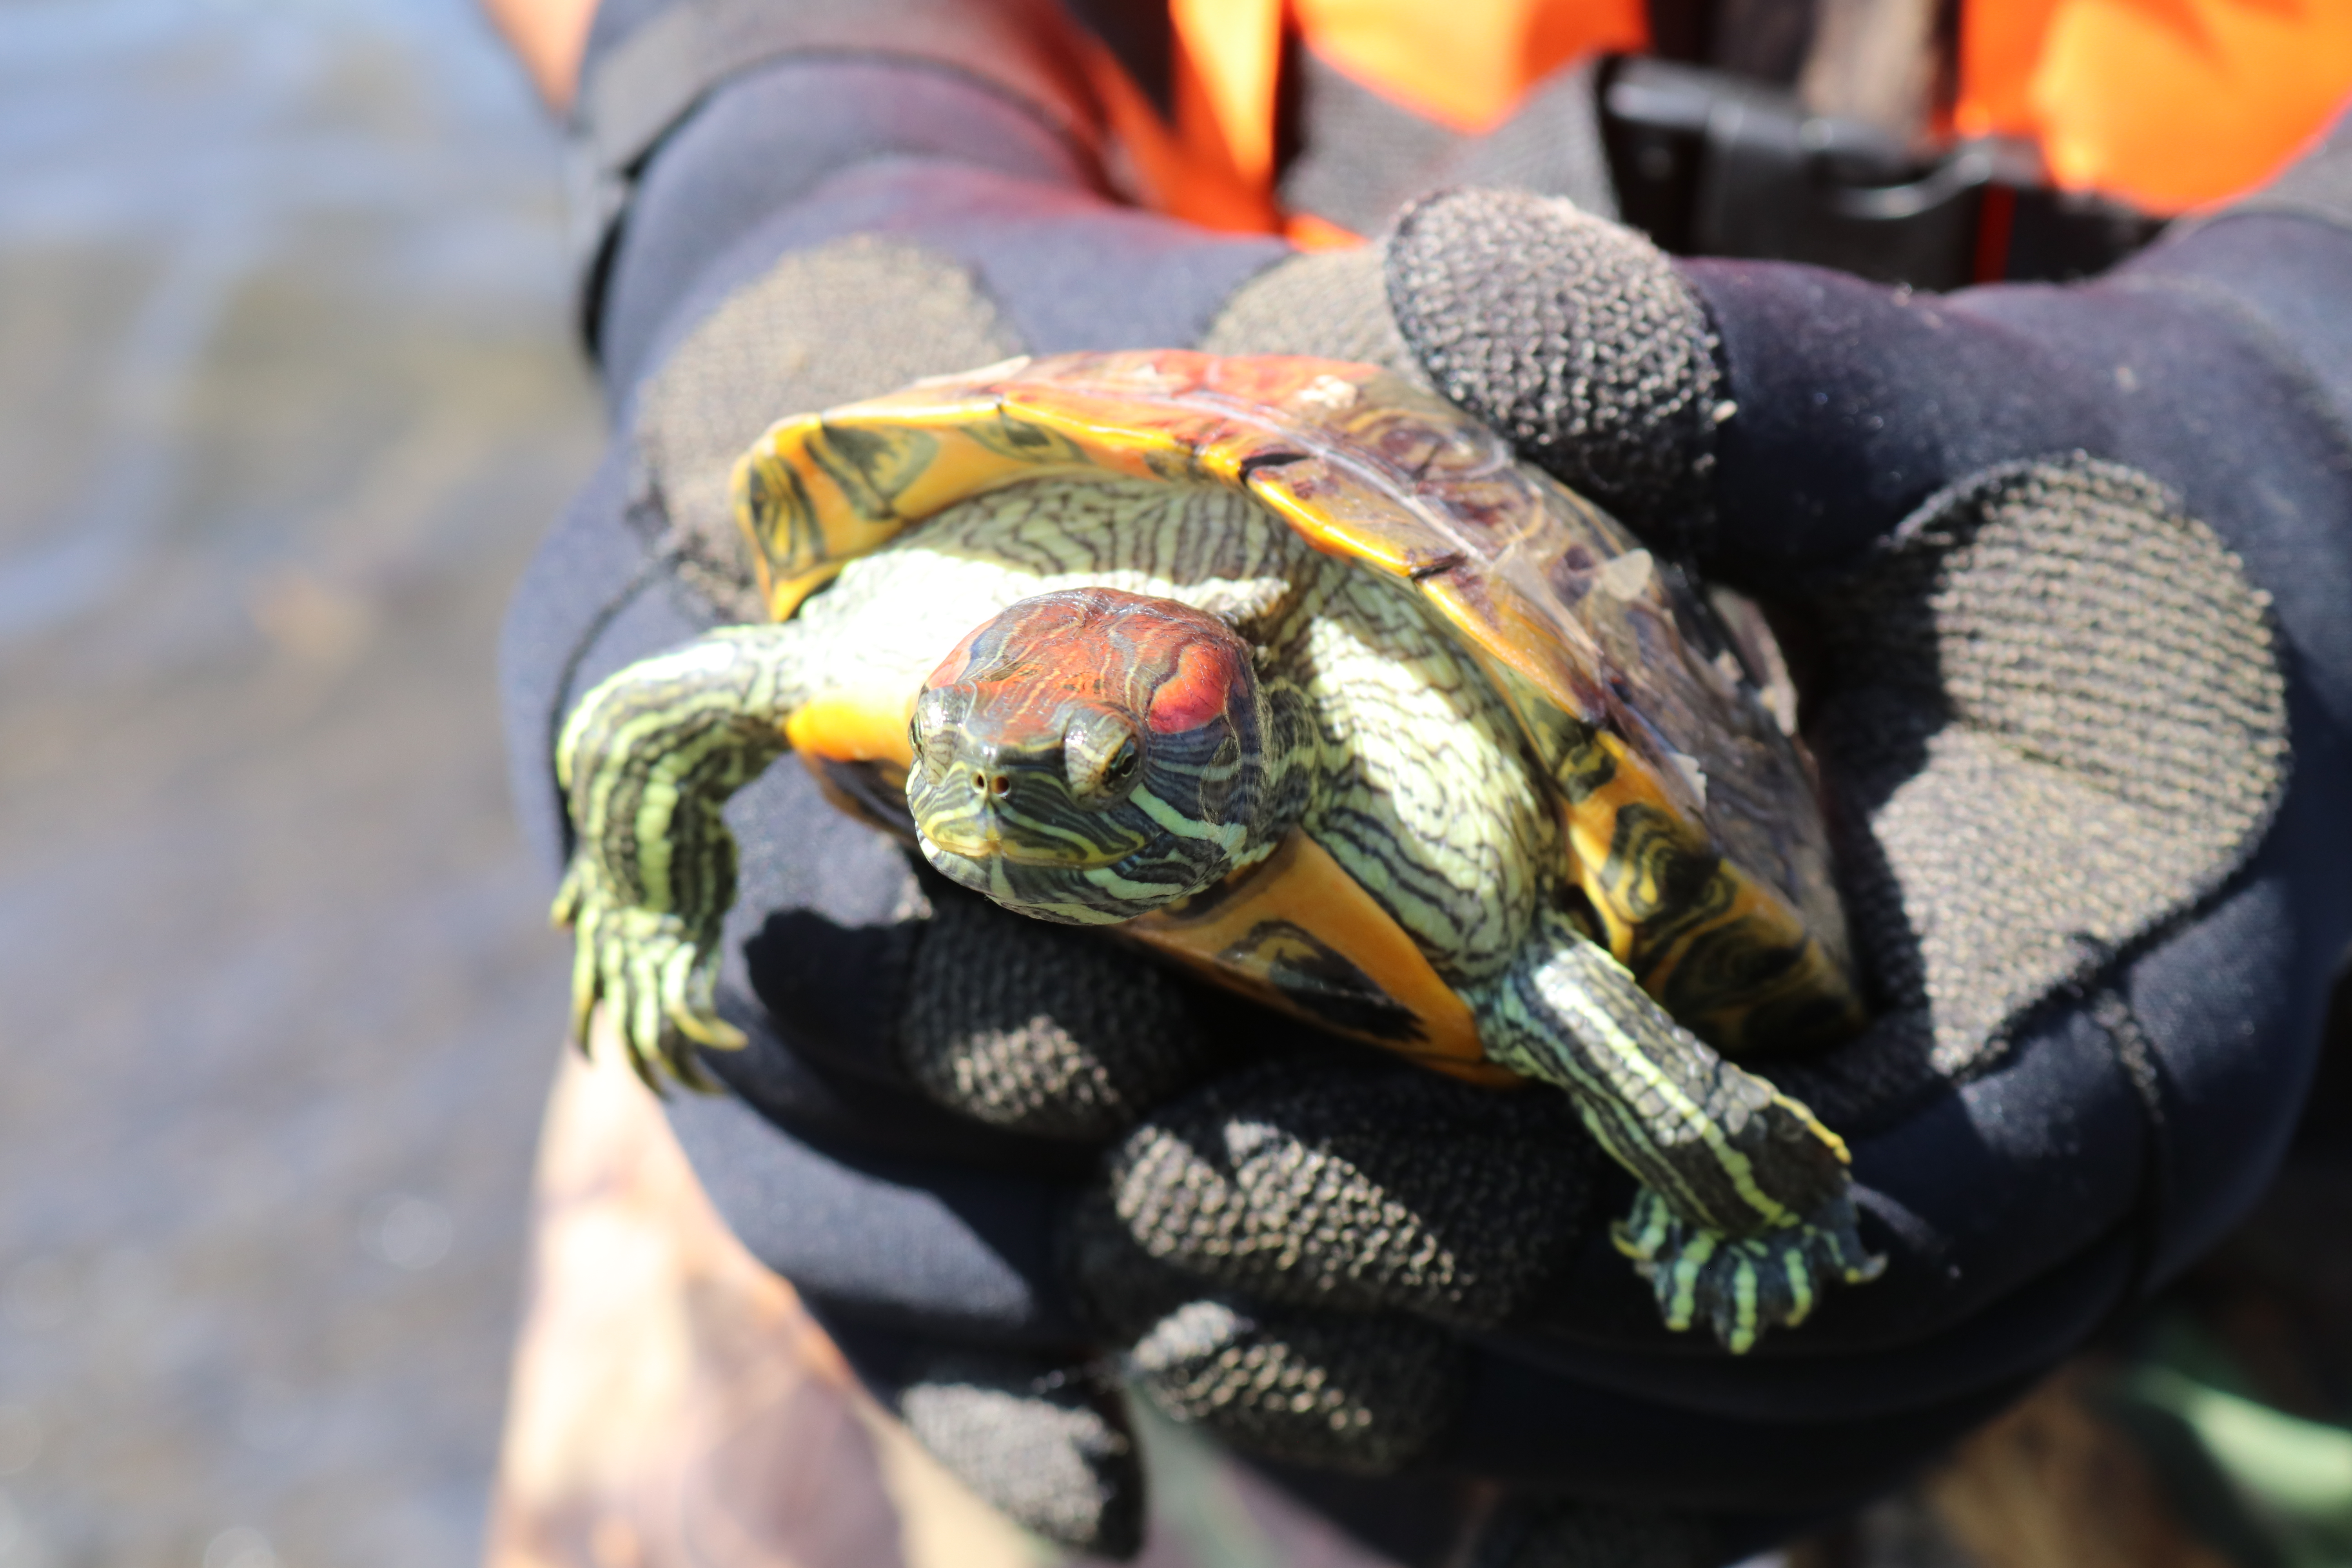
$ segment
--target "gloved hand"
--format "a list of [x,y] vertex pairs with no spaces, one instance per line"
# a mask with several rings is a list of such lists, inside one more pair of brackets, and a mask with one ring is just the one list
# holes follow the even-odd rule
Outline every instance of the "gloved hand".
[[[2347,500],[2347,153],[2340,142],[2272,195],[2201,223],[2098,284],[1912,296],[1805,268],[1666,259],[1633,235],[1552,201],[1463,191],[1423,204],[1398,226],[1376,300],[1349,259],[1302,258],[1251,288],[1309,292],[1368,345],[1393,329],[1433,384],[1706,574],[1775,599],[1808,672],[1810,728],[1842,823],[1850,894],[1883,1011],[1879,1026],[1831,1062],[1768,1068],[1843,1128],[1864,1131],[1856,1163],[1897,1247],[1889,1282],[1834,1299],[1812,1337],[1866,1344],[1941,1296],[1929,1324],[1980,1310],[2138,1213],[2135,1279],[2160,1279],[2211,1238],[2265,1175],[2300,1086],[2345,925],[2342,722],[2351,710],[2352,500]],[[2105,1189],[2061,1170],[2079,1159],[2127,1179]],[[2103,1083],[2085,1074],[2084,1046],[2116,1061]],[[2275,797],[2291,734],[2294,784]],[[1948,1141],[1936,1123],[1958,1115],[1973,1124]]]
[[[1607,1279],[1582,1274],[1514,1310],[1515,1349],[1630,1388],[1717,1407],[1850,1408],[1863,1369],[1905,1403],[2053,1358],[2115,1306],[2196,1256],[2260,1189],[2293,1119],[2347,930],[2344,722],[2352,712],[2352,471],[2346,153],[2336,150],[2270,197],[2201,224],[2097,285],[1915,297],[1802,268],[1667,260],[1633,235],[1558,204],[1496,192],[1454,192],[1407,215],[1387,247],[1384,299],[1370,300],[1347,263],[1307,258],[1251,287],[1357,296],[1356,341],[1373,344],[1391,323],[1435,384],[1707,574],[1775,598],[1808,666],[1810,727],[1840,820],[1848,891],[1882,1013],[1872,1033],[1823,1063],[1760,1066],[1855,1140],[1857,1181],[1893,1261],[1885,1282],[1833,1299],[1815,1323],[1759,1352],[1783,1366],[1640,1367],[1641,1325],[1609,1321]],[[1223,1238],[1249,1221],[1201,1226],[1149,1190],[1121,1206],[1157,1253],[1242,1284]],[[1137,1154],[1123,1168],[1150,1187],[1157,1166]]]
[[[1711,571],[1781,599],[1789,625],[1811,635],[1813,733],[1843,822],[1852,893],[1883,1011],[1877,1028],[1831,1063],[1793,1064],[1778,1076],[1860,1139],[1856,1171],[1897,1260],[1885,1287],[1834,1300],[1815,1328],[1769,1348],[1803,1380],[1727,1367],[1657,1378],[1695,1402],[1846,1405],[1863,1375],[1905,1394],[2000,1384],[2056,1356],[2108,1311],[2193,1258],[2260,1188],[2292,1119],[2346,926],[2343,728],[2352,663],[2337,594],[2352,582],[2340,361],[2306,362],[2266,322],[2308,302],[2351,246],[2339,231],[2254,211],[2210,222],[2098,286],[2003,289],[1924,302],[1805,269],[1701,262],[1678,270],[1623,232],[1527,198],[1463,193],[1412,214],[1389,250],[1386,294],[1406,341],[1439,384]],[[1446,1268],[1515,1283],[1477,1308],[1381,1269],[1401,1225],[1363,1244],[1297,1198],[1335,1143],[1328,1109],[1262,1074],[1155,1117],[1114,1155],[1112,1215],[1140,1247],[1238,1293],[1521,1328],[1513,1348],[1603,1376],[1593,1350],[1634,1347],[1649,1325],[1610,1313],[1606,1277],[1518,1274],[1458,1225],[1446,1235]],[[1379,1464],[1440,1440],[1442,1423],[1381,1423],[1378,1397],[1338,1421],[1343,1384],[1412,1390],[1384,1406],[1427,1417],[1454,1344],[1363,1338],[1353,1375],[1318,1384],[1320,1402],[1240,1397],[1306,1385],[1283,1362],[1312,1331],[1284,1313],[1204,1300],[1143,1322],[1127,1267],[1095,1265],[1096,1290],[1162,1400],[1276,1452]],[[2243,563],[2295,565],[2267,592],[2245,582]],[[1408,1157],[1382,1191],[1426,1177]],[[2296,784],[2281,796],[2290,738]]]
[[[1417,1101],[1435,1137],[1346,1068],[1286,1063],[1233,1077],[1154,1115],[1112,1152],[1109,1194],[1080,1205],[1076,1258],[1095,1309],[1160,1403],[1265,1453],[1377,1468],[1442,1450],[1472,1378],[1463,1341],[1423,1326],[1511,1327],[1511,1351],[1699,1407],[1888,1411],[2024,1376],[2210,1242],[2266,1179],[2294,1115],[2347,924],[2344,721],[2352,713],[2352,492],[2346,315],[2310,309],[2352,275],[2352,237],[2258,207],[2204,224],[2099,284],[1915,298],[1801,268],[1667,261],[1634,237],[1552,202],[1469,191],[1423,204],[1388,245],[1383,302],[1364,299],[1360,263],[1309,259],[1253,283],[1256,310],[1308,278],[1326,312],[1355,291],[1354,341],[1377,351],[1386,314],[1433,382],[1706,573],[1772,598],[1807,663],[1810,730],[1841,817],[1849,893],[1882,1014],[1872,1033],[1827,1061],[1762,1067],[1855,1138],[1858,1178],[1895,1263],[1884,1285],[1835,1299],[1809,1330],[1767,1343],[1769,1367],[1639,1364],[1654,1329],[1624,1307],[1602,1251],[1560,1265],[1584,1206],[1576,1176],[1483,1153],[1511,1146],[1511,1131]],[[1512,1202],[1480,1175],[1551,1177],[1547,1202]]]

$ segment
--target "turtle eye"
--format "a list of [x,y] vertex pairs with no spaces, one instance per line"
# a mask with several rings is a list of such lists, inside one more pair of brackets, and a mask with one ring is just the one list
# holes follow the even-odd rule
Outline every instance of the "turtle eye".
[[954,747],[949,735],[969,712],[969,697],[950,689],[926,690],[919,699],[908,724],[910,767],[935,777],[945,758],[953,754]]
[[1072,794],[1081,804],[1105,807],[1124,797],[1138,777],[1140,762],[1140,745],[1132,730],[1124,724],[1107,721],[1073,728],[1066,739],[1066,770]]

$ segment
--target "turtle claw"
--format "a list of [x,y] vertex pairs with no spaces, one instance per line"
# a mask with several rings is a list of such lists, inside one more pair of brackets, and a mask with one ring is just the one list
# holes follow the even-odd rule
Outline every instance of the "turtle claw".
[[1651,1283],[1667,1328],[1681,1332],[1703,1318],[1730,1353],[1745,1353],[1770,1326],[1795,1327],[1808,1318],[1828,1283],[1861,1284],[1879,1276],[1886,1260],[1865,1250],[1855,1227],[1856,1215],[1850,1195],[1842,1193],[1801,1221],[1736,1238],[1692,1224],[1675,1215],[1662,1198],[1644,1187],[1626,1217],[1612,1228],[1612,1240]]
[[587,1049],[593,1014],[601,1001],[609,1013],[639,1077],[658,1094],[667,1079],[704,1091],[716,1087],[696,1057],[696,1048],[736,1049],[747,1043],[742,1032],[719,1016],[714,1004],[718,950],[714,932],[698,931],[681,913],[631,906],[614,897],[584,858],[573,862],[551,910],[552,923],[575,933],[570,1017],[572,1037]]

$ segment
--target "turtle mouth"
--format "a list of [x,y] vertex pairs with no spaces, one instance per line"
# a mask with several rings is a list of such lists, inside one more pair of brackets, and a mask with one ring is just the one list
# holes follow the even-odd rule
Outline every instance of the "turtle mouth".
[[932,868],[957,884],[1028,915],[1055,923],[1087,925],[1115,923],[1142,911],[1142,906],[1109,905],[1089,886],[1095,877],[1115,863],[1111,858],[1097,857],[1089,864],[1066,858],[1040,858],[1034,850],[1024,851],[1000,839],[982,847],[979,853],[967,852],[954,841],[940,842],[918,828],[918,847]]
[[1112,865],[1133,854],[1138,846],[1104,846],[1097,843],[1052,840],[1041,842],[1022,834],[1007,834],[992,811],[976,822],[969,818],[922,832],[923,842],[935,852],[974,862],[994,860],[1019,866],[1080,870]]
[[1021,810],[1006,800],[1006,792],[982,786],[942,801],[936,794],[922,804],[934,809],[917,812],[922,838],[941,852],[974,861],[991,860],[1039,869],[1080,871],[1113,865],[1144,847],[1143,837],[1098,814],[1036,808],[1055,804],[1034,797],[1045,792],[1019,789]]

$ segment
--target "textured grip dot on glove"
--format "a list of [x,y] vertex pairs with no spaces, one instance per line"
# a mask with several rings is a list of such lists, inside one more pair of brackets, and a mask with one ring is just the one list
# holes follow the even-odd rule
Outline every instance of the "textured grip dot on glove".
[[1117,1393],[1084,1371],[1021,1356],[958,1352],[936,1355],[913,1369],[897,1401],[900,1415],[929,1451],[994,1507],[1024,1527],[1074,1550],[1118,1560],[1133,1555],[1142,1542],[1145,1489],[1141,1463]]
[[1443,394],[1507,437],[1520,454],[1670,544],[1694,544],[1705,523],[1718,383],[1710,329],[1701,306],[1654,245],[1633,230],[1582,212],[1567,201],[1505,189],[1465,189],[1443,193],[1406,209],[1387,245],[1389,304],[1405,341]]
[[1108,1195],[1097,1190],[1075,1205],[1066,1240],[1066,1268],[1106,1342],[1131,1345],[1125,1370],[1137,1387],[1170,1415],[1262,1457],[1318,1468],[1370,1473],[1387,1471],[1415,1458],[1448,1428],[1467,1397],[1468,1352],[1456,1336],[1437,1325],[1395,1313],[1363,1313],[1295,1308],[1213,1292],[1198,1278],[1146,1254],[1114,1215]]
[[1318,1057],[1262,1065],[1223,1079],[1155,1114],[1110,1152],[1108,1187],[1118,1222],[1147,1254],[1223,1287],[1272,1301],[1364,1310],[1397,1309],[1451,1322],[1486,1327],[1533,1302],[1561,1265],[1584,1226],[1593,1181],[1591,1143],[1559,1095],[1498,1092],[1459,1085],[1408,1066]]
[[1202,1425],[1236,1447],[1290,1463],[1367,1473],[1390,1471],[1425,1451],[1454,1421],[1467,1395],[1469,1350],[1436,1326],[1393,1314],[1359,1316],[1248,1306],[1203,1298],[1171,1311],[1135,1343],[1128,1362],[1130,1377],[1163,1411],[1178,1421]]
[[1381,248],[1367,247],[1300,253],[1259,275],[1234,293],[1195,346],[1210,353],[1294,353],[1376,364],[1417,385],[1427,386],[1427,378],[1412,351],[1401,335],[1387,301]]
[[910,965],[899,1035],[901,1060],[915,1081],[941,1104],[994,1126],[1040,1135],[1081,1140],[1108,1140],[1133,1123],[1149,1107],[1196,1079],[1216,1060],[1179,983],[1158,967],[1092,934],[1066,931],[1001,910],[981,898],[927,878],[934,909]]
[[1990,469],[1929,499],[1821,616],[1836,676],[1818,693],[1814,742],[1845,803],[1835,822],[1844,896],[1882,1012],[1868,1035],[1827,1058],[1775,1068],[1775,1080],[1850,1131],[1946,1079],[1969,1077],[2000,1058],[2013,1021],[2058,986],[2085,982],[2107,959],[2219,886],[2249,855],[2281,794],[2289,763],[2284,684],[2273,652],[2268,605],[2212,530],[2185,514],[2179,498],[2142,473],[2079,455]]

